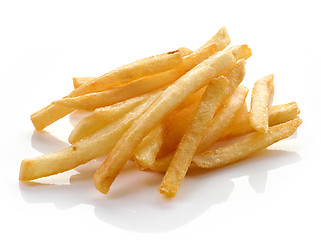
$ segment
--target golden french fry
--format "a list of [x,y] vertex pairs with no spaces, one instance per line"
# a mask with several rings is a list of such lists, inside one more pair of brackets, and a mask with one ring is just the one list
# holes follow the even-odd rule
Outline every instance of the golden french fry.
[[27,181],[59,173],[72,169],[93,159],[107,154],[115,145],[124,133],[132,124],[159,95],[156,95],[151,97],[143,103],[134,111],[127,114],[121,119],[109,125],[83,140],[78,142],[63,150],[33,158],[22,160],[19,179],[22,181]]
[[209,46],[210,45],[214,44],[217,46],[217,50],[220,51],[227,47],[230,43],[230,38],[228,33],[225,27],[222,27],[212,38],[201,47],[200,46],[199,50]]
[[138,60],[132,63],[125,65],[96,78],[95,79],[76,89],[69,95],[74,96],[78,96],[94,92],[102,91],[111,88],[117,87],[128,83],[132,81],[143,77],[152,75],[172,69],[177,67],[183,63],[183,56],[179,50],[170,52]]
[[248,93],[248,89],[244,86],[240,85],[236,90],[233,95],[229,97],[225,104],[223,106],[217,113],[212,121],[207,128],[205,133],[198,147],[197,152],[203,152],[208,149],[221,137],[231,124],[237,112],[242,106]]
[[176,80],[188,71],[198,64],[206,59],[210,56],[214,54],[216,50],[216,45],[210,45],[208,47],[196,52],[189,55],[184,58],[184,64],[174,69],[154,75],[145,77],[139,80],[133,82],[124,86],[117,88],[110,89],[102,92],[92,93],[80,96],[71,98],[63,98],[55,102],[55,104],[60,104],[66,107],[77,108],[75,109],[93,110],[100,107],[107,106],[114,103],[159,89],[167,86]]
[[159,123],[150,131],[148,135],[145,136],[134,152],[134,156],[136,163],[139,168],[143,170],[147,168],[154,163],[155,160],[161,146],[162,146],[163,140],[163,130],[164,132],[163,125]]
[[250,115],[249,117],[250,123],[253,128],[254,129],[259,132],[265,132],[267,131],[269,126],[268,121],[268,107],[270,98],[272,93],[274,89],[273,80],[274,76],[275,75],[271,74],[269,75],[256,81],[252,90],[251,101],[251,106]]
[[101,108],[96,109],[92,114],[86,117],[79,121],[79,122],[73,130],[70,135],[68,140],[71,144],[79,141],[91,135],[100,129],[104,128],[108,124],[115,122],[120,118],[121,118],[127,113],[134,110],[140,104],[145,101],[150,97],[156,94],[160,94],[159,93],[152,93],[129,99],[125,101],[117,103],[113,105]]
[[94,77],[73,77],[73,84],[75,89],[88,82],[96,78]]
[[103,193],[107,193],[109,190],[111,185],[121,169],[130,157],[132,152],[137,146],[143,138],[150,130],[168,114],[172,111],[192,93],[203,86],[208,83],[211,78],[216,77],[224,71],[233,67],[236,62],[234,55],[230,52],[218,52],[202,62],[185,74],[165,90],[163,92],[159,97],[125,133],[110,153],[107,158],[94,175],[94,183],[96,188]]
[[[292,120],[300,113],[300,111],[296,102],[291,102],[291,103],[272,106],[270,106],[268,111],[269,113],[268,119],[269,119],[269,127],[279,124]],[[242,114],[235,119],[224,136],[222,137],[234,137],[243,135],[254,132],[255,131],[251,126],[249,121],[249,117],[250,113],[248,112],[243,114]]]
[[199,167],[204,168],[216,168],[224,166],[235,162],[243,159],[250,155],[255,153],[269,146],[278,141],[291,136],[302,122],[303,121],[298,118],[272,127],[266,132],[257,132],[247,137],[241,141],[215,150],[202,153],[197,155],[193,158],[193,162]]
[[223,100],[224,92],[229,83],[226,77],[221,76],[221,77],[211,80],[207,87],[202,99],[198,105],[191,121],[190,125],[179,144],[174,156],[164,177],[161,184],[159,191],[168,197],[174,197],[176,194],[180,185],[184,178],[191,163],[193,157],[197,149],[198,145],[201,140],[204,133],[208,125],[212,119],[217,109]]

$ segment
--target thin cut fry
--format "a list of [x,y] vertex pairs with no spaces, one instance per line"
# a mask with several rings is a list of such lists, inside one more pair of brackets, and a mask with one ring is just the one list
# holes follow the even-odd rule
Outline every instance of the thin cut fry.
[[291,136],[302,122],[302,120],[298,118],[272,127],[265,133],[257,132],[247,137],[241,141],[212,151],[205,152],[195,156],[192,161],[199,167],[204,168],[216,168],[224,166],[235,162],[243,159],[250,155],[255,153],[269,146],[278,141]]
[[250,114],[249,118],[251,126],[257,131],[260,132],[265,132],[267,131],[269,126],[268,123],[268,107],[270,98],[272,93],[274,89],[273,80],[274,76],[275,75],[271,74],[269,75],[256,81],[253,88],[251,98],[251,107]]
[[[269,125],[270,127],[276,125],[292,120],[300,113],[300,111],[296,102],[291,102],[291,103],[272,106],[269,107],[269,115],[268,117],[269,121]],[[233,121],[233,122],[226,133],[223,137],[234,137],[243,135],[251,133],[255,131],[251,126],[249,122],[249,112],[242,114]]]
[[236,62],[234,55],[230,52],[218,52],[199,64],[180,78],[165,90],[161,95],[132,126],[122,137],[110,153],[104,162],[94,175],[94,183],[96,188],[103,193],[107,193],[109,190],[111,185],[121,169],[130,157],[132,152],[140,142],[144,136],[146,136],[151,129],[182,102],[192,93],[209,82],[210,78],[216,77],[224,71],[234,66]]
[[101,108],[95,109],[94,113],[80,120],[71,133],[68,140],[71,144],[81,140],[91,135],[100,129],[104,128],[108,124],[115,122],[120,118],[121,118],[127,113],[134,110],[140,104],[145,101],[150,97],[160,92],[153,93],[144,95],[134,98],[129,99],[125,101],[117,103],[113,105]]
[[75,109],[93,110],[100,107],[107,106],[114,103],[159,89],[169,85],[195,66],[209,57],[215,53],[216,49],[216,45],[212,45],[198,52],[193,53],[184,58],[184,64],[174,69],[154,75],[145,77],[126,85],[119,87],[100,92],[87,94],[77,97],[73,97],[63,98],[55,102],[55,104],[61,104],[66,107],[77,108]]
[[209,125],[198,147],[197,152],[203,152],[211,147],[224,133],[228,128],[232,122],[237,112],[242,106],[248,93],[248,89],[244,86],[240,85],[232,96],[230,96],[224,105],[217,113],[212,121]]
[[134,156],[136,163],[139,168],[143,170],[147,168],[152,164],[153,164],[155,160],[161,146],[162,146],[163,140],[163,130],[164,132],[163,126],[160,122],[151,130],[149,134],[145,136],[134,152]]
[[169,197],[174,197],[176,194],[180,185],[184,178],[189,167],[193,157],[197,149],[198,145],[201,140],[202,136],[213,117],[217,109],[223,100],[224,92],[228,84],[228,79],[222,76],[218,78],[211,80],[206,89],[201,101],[198,106],[192,119],[190,125],[188,129],[184,135],[181,141],[162,181],[159,191],[165,195]]
[[23,160],[21,164],[19,180],[24,181],[28,181],[42,177],[48,176],[63,172],[72,169],[93,159],[107,154],[115,145],[124,133],[132,124],[158,96],[157,95],[150,98],[150,99],[142,104],[134,111],[124,116],[125,117],[112,124],[107,126],[89,137],[72,145],[64,150],[48,154],[33,158]]
[[201,47],[200,46],[199,50],[205,48],[210,45],[214,44],[217,46],[217,50],[220,51],[227,47],[230,43],[230,38],[228,33],[225,27],[222,27],[212,38]]

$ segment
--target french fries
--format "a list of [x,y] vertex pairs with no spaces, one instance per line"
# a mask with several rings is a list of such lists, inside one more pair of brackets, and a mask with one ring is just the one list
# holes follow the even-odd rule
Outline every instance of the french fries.
[[[164,71],[177,67],[183,63],[183,55],[178,51],[174,51],[163,54],[139,60],[114,70],[83,84],[70,93],[67,97],[74,97],[93,92],[102,91],[111,88],[119,87],[121,85],[125,84],[142,77],[155,74]],[[53,103],[31,115],[31,119],[33,124],[38,131],[40,131],[49,125],[63,117],[74,111],[74,108],[66,107]]]
[[146,109],[158,96],[160,94],[152,96],[134,111],[125,115],[125,116],[112,124],[109,125],[87,138],[75,143],[69,147],[63,150],[33,158],[23,160],[21,164],[19,180],[24,181],[28,181],[42,177],[48,176],[66,171],[72,169],[93,159],[107,154],[115,145],[120,138],[131,125]]
[[266,132],[257,132],[247,137],[241,141],[216,150],[205,152],[198,155],[193,158],[193,162],[199,167],[206,168],[216,168],[224,166],[235,162],[243,159],[248,156],[257,152],[269,146],[278,141],[288,137],[292,135],[296,130],[302,122],[302,120],[298,118],[272,127]]
[[210,56],[214,54],[216,50],[216,45],[211,45],[199,51],[186,56],[182,65],[169,71],[167,71],[157,74],[151,76],[147,76],[139,80],[133,82],[127,85],[95,93],[86,94],[81,96],[75,97],[71,97],[63,98],[55,102],[55,104],[60,104],[66,107],[74,108],[78,109],[91,110],[101,107],[110,105],[115,103],[121,101],[153,91],[160,89],[175,81],[184,74],[198,64],[206,59]]
[[[175,196],[190,167],[205,168],[218,168],[241,160],[293,134],[302,122],[298,115],[300,111],[296,102],[268,107],[274,88],[273,81],[274,75],[269,75],[255,82],[252,92],[250,111],[247,110],[246,99],[249,89],[242,84],[245,74],[245,62],[252,55],[252,51],[246,44],[233,46],[226,49],[230,42],[229,34],[224,26],[208,41],[196,51],[183,47],[175,51],[140,60],[113,70],[100,77],[73,77],[74,89],[69,95],[52,103],[43,109],[31,115],[31,120],[38,131],[75,110],[82,109],[93,111],[90,115],[80,120],[71,133],[68,139],[71,145],[63,150],[21,161],[19,181],[29,181],[67,171],[98,157],[107,155],[106,159],[96,171],[93,177],[95,188],[106,195],[127,160],[135,160],[138,169],[165,173],[158,191],[169,198]],[[223,146],[215,143],[230,138],[246,135],[242,140]]]
[[[300,111],[296,102],[290,102],[292,103],[278,105],[274,106],[270,106],[268,112],[269,126],[274,126],[294,119],[300,112]],[[224,138],[229,137],[229,138],[234,137],[236,137],[254,132],[255,131],[252,127],[249,122],[249,117],[250,113],[248,112],[243,114],[242,114],[235,119],[232,123],[227,131],[224,135]]]
[[250,114],[249,118],[251,126],[257,131],[260,132],[266,132],[268,129],[268,107],[270,98],[272,93],[274,89],[273,80],[274,76],[275,75],[271,74],[269,75],[256,81],[253,88],[252,92],[251,101],[251,107]]
[[202,62],[195,67],[180,78],[163,92],[160,96],[122,137],[110,153],[105,161],[97,170],[94,175],[94,182],[96,189],[105,194],[109,191],[111,185],[128,158],[130,158],[132,152],[137,146],[144,136],[160,121],[171,111],[187,98],[187,96],[207,83],[212,77],[216,77],[224,71],[226,71],[234,66],[236,62],[234,55],[229,52],[218,52]]
[[210,122],[214,115],[217,109],[223,100],[224,92],[229,83],[226,77],[221,76],[219,78],[211,80],[208,85],[202,99],[198,105],[189,127],[185,133],[179,145],[167,171],[162,181],[159,191],[169,197],[175,196],[182,181],[185,176],[194,155],[197,149],[198,145],[207,126]]

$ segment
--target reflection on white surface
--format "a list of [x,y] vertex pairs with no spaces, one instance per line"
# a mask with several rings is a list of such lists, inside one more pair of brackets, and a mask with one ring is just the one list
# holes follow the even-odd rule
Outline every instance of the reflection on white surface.
[[[162,174],[138,171],[133,162],[129,161],[115,181],[108,195],[103,195],[96,190],[92,181],[92,177],[95,171],[104,159],[104,157],[90,162],[75,169],[58,175],[40,179],[29,184],[20,183],[20,191],[23,198],[27,203],[54,203],[57,208],[63,210],[75,207],[81,204],[93,205],[94,213],[99,220],[118,228],[138,232],[167,232],[178,228],[194,220],[215,205],[227,202],[235,187],[232,179],[243,177],[248,177],[249,186],[253,188],[256,193],[261,193],[265,191],[269,171],[291,164],[295,163],[300,160],[298,153],[274,150],[265,150],[244,161],[220,169],[214,170],[191,169],[183,183],[176,197],[172,199],[166,199],[157,191],[162,179]],[[53,151],[42,146],[59,144],[60,149],[64,144],[49,134],[39,136],[35,132],[32,138],[32,146],[42,152]],[[53,144],[47,144],[49,140]]]

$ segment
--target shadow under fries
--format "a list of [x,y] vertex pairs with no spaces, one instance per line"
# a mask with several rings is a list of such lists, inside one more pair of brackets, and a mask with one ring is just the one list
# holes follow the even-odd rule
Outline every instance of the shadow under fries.
[[[106,157],[94,160],[73,170],[54,176],[41,179],[36,183],[20,183],[20,191],[24,200],[29,203],[53,203],[58,208],[62,210],[71,208],[81,204],[87,204],[94,207],[94,212],[97,218],[106,223],[122,229],[138,232],[167,232],[183,226],[203,214],[214,205],[221,204],[227,201],[235,187],[232,179],[248,175],[250,186],[258,193],[264,193],[269,171],[295,163],[300,160],[298,153],[275,150],[265,150],[243,161],[216,170],[192,169],[188,172],[176,197],[172,199],[165,198],[157,192],[161,182],[163,174],[148,172],[138,171],[134,162],[129,161],[116,179],[108,195],[103,195],[95,189],[92,179],[94,172]],[[40,184],[41,181],[51,182],[59,176],[65,179],[65,184]]]
[[60,140],[48,132],[45,131],[39,132],[36,130],[34,130],[34,131],[31,138],[31,144],[33,148],[42,153],[45,154],[61,150],[68,147],[70,145],[65,142],[61,140]]

